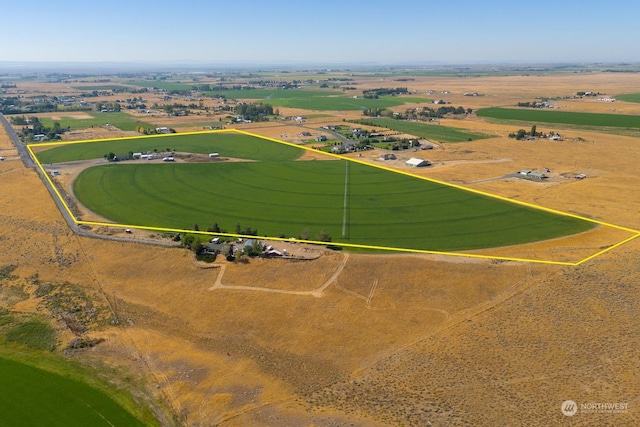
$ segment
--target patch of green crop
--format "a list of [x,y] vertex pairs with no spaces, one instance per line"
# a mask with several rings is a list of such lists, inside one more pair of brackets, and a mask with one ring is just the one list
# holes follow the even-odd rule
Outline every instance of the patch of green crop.
[[636,115],[593,113],[572,112],[536,109],[537,110],[528,109],[496,108],[489,108],[481,109],[476,112],[477,116],[505,120],[510,120],[524,122],[537,122],[565,124],[581,126],[602,127],[633,128],[640,128],[640,116]]
[[456,128],[439,125],[391,119],[392,118],[368,118],[356,121],[357,123],[383,127],[412,135],[434,141],[450,143],[453,142],[461,142],[492,137],[487,135],[468,131]]

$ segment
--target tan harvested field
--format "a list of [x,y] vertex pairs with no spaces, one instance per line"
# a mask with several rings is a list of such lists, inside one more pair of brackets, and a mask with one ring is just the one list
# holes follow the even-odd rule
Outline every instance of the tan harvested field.
[[[86,335],[107,340],[95,347],[64,356],[102,371],[111,366],[135,379],[136,387],[124,381],[119,385],[130,388],[141,404],[165,405],[179,423],[190,426],[291,425],[407,425],[617,425],[640,425],[640,337],[637,319],[640,314],[640,238],[576,267],[423,255],[373,255],[320,251],[315,260],[252,259],[245,263],[230,263],[219,257],[214,267],[200,265],[187,250],[80,237],[67,227],[35,171],[24,168],[3,130],[0,134],[0,189],[0,266],[13,265],[30,298],[15,302],[0,290],[0,307],[50,315],[57,325],[62,346],[75,336],[64,322],[50,312],[29,281],[37,272],[39,282],[70,283],[89,294],[105,318],[119,321],[92,324]],[[416,153],[400,153],[397,162],[378,161],[380,152],[366,152],[356,159],[631,228],[640,229],[640,182],[636,164],[640,156],[640,138],[574,130],[561,131],[565,141],[515,141],[505,136],[519,127],[472,119],[440,121],[444,124],[495,134],[495,138],[445,146],[418,153],[434,163],[434,167],[417,170],[405,167],[402,161]],[[365,82],[358,88],[405,85],[421,90],[449,90],[452,102],[467,107],[505,105],[539,96],[568,96],[581,89],[610,94],[640,92],[640,75],[591,73],[580,75],[462,78],[418,78],[413,82]],[[488,255],[579,260],[633,234],[600,226],[592,232],[548,242],[482,251]],[[335,118],[311,119],[301,125],[273,123],[242,125],[243,130],[289,141],[306,129],[316,135],[320,126],[340,123],[343,117],[359,118],[359,112],[339,112]],[[568,419],[559,410],[562,401],[628,403],[628,410],[618,414],[580,414]],[[552,181],[540,183],[502,177],[519,170],[551,168]],[[575,111],[600,111],[600,104],[583,100],[566,102]],[[634,104],[617,103],[603,106],[638,113]],[[480,92],[483,97],[462,97],[463,92]],[[588,177],[581,181],[568,177],[584,172]]]

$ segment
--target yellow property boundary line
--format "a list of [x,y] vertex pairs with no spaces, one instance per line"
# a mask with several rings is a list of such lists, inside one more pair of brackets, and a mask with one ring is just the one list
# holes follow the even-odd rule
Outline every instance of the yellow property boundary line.
[[[323,155],[364,165],[462,190],[531,208],[578,219],[632,233],[630,237],[606,248],[577,262],[556,261],[474,254],[378,246],[343,243],[325,242],[310,240],[296,240],[296,242],[351,248],[357,248],[410,253],[434,254],[447,256],[544,264],[552,265],[577,266],[589,261],[639,237],[640,231],[549,208],[511,199],[505,197],[410,173],[332,153],[321,152]],[[197,234],[239,238],[255,238],[256,236],[228,233],[217,233],[135,225],[83,221],[76,218],[33,151],[31,145],[26,145],[30,154],[53,190],[69,216],[78,225],[86,225],[135,229],[164,232]],[[222,133],[237,133],[317,153],[316,149],[295,144],[237,129],[218,130],[187,132],[176,134],[164,134],[71,141],[67,142],[54,142],[32,145],[37,147],[41,147],[80,144],[135,139]],[[291,238],[261,237],[276,241],[290,242]]]

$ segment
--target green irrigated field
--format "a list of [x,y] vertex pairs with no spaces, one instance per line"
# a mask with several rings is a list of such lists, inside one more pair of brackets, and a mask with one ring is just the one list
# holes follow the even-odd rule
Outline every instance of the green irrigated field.
[[189,84],[178,82],[169,82],[161,80],[147,80],[143,81],[130,81],[125,83],[132,85],[149,88],[156,88],[165,90],[170,91],[174,90],[178,91],[191,90],[195,84]]
[[[154,127],[153,125],[139,120],[128,114],[123,112],[99,113],[101,112],[88,112],[91,118],[81,119],[65,116],[61,113],[62,116],[60,120],[55,120],[60,123],[61,127],[65,128],[69,127],[73,130],[86,129],[92,127],[99,127],[108,124],[125,131],[131,131],[140,126],[145,128]],[[42,118],[41,121],[44,126],[49,127],[53,127],[54,120],[50,118]]]
[[107,84],[105,85],[85,85],[87,86],[80,85],[72,86],[74,89],[86,91],[126,91],[133,88],[127,86],[115,84]]
[[340,91],[328,90],[302,90],[292,89],[284,90],[262,89],[250,89],[248,90],[235,90],[206,92],[210,95],[223,95],[228,98],[239,99],[255,99],[270,105],[320,111],[338,111],[361,110],[369,108],[387,108],[402,105],[406,103],[427,103],[431,101],[426,98],[391,96],[383,96],[378,99],[365,99],[361,97],[354,98]]
[[469,132],[461,129],[432,124],[408,122],[389,118],[370,118],[359,120],[358,123],[383,127],[434,141],[445,142],[460,142],[492,137],[484,134]]
[[131,152],[177,151],[204,154],[217,152],[223,157],[230,157],[254,160],[276,161],[281,160],[293,160],[302,154],[302,149],[245,135],[234,133],[202,133],[198,134],[184,135],[179,134],[148,138],[140,137],[62,145],[40,152],[37,156],[41,163],[46,164],[101,158],[110,152],[117,154],[127,154]]
[[101,426],[109,427],[118,426],[143,426],[144,424],[117,404],[114,400],[101,392],[83,383],[46,371],[14,361],[0,357],[0,408],[2,408],[1,425],[12,426]]
[[478,116],[504,120],[511,120],[525,122],[538,122],[564,124],[584,126],[603,127],[630,128],[640,128],[640,116],[636,115],[611,114],[595,113],[568,112],[562,111],[502,108],[491,108],[481,109],[476,112]]
[[613,98],[616,98],[617,100],[629,102],[640,103],[640,93],[634,93],[632,94],[623,94],[617,95]]
[[[75,196],[88,208],[118,223],[177,229],[192,229],[196,223],[202,231],[215,223],[229,232],[234,232],[236,224],[258,230],[258,235],[296,237],[307,230],[312,241],[322,232],[329,233],[335,242],[410,249],[448,251],[502,246],[547,239],[588,230],[594,226],[589,222],[550,213],[374,167],[346,161],[264,161],[260,162],[179,164],[114,164],[90,168],[81,173],[74,185]],[[345,178],[348,174],[347,192],[345,208]],[[343,220],[347,236],[342,238]]]

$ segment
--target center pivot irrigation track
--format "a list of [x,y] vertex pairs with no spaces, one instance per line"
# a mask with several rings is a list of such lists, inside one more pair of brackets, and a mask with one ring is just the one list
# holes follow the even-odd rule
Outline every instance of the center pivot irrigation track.
[[342,238],[347,240],[348,236],[347,228],[348,226],[348,208],[349,186],[349,161],[345,161],[345,176],[344,191],[343,210],[342,233]]
[[[263,170],[259,180],[248,182],[241,177],[235,176],[235,181],[230,181],[222,176],[218,177],[213,186],[202,180],[208,175],[201,176],[191,183],[209,191],[215,190],[223,182],[244,182],[246,189],[239,193],[234,193],[232,199],[223,194],[216,196],[232,200],[247,200],[249,189],[258,195],[267,190],[290,198],[294,196],[300,201],[316,196],[315,191],[320,187],[325,198],[341,197],[341,229],[334,230],[335,234],[341,233],[342,241],[330,242],[335,246],[360,250],[379,250],[409,253],[435,254],[448,256],[562,265],[577,265],[596,257],[640,236],[640,231],[610,224],[550,209],[423,177],[339,155],[328,153],[327,157],[345,161],[344,179],[338,185],[336,165],[330,166],[331,162],[311,162],[303,165],[293,159],[291,149],[318,152],[314,149],[269,138],[238,130],[224,130],[220,131],[196,132],[167,136],[154,136],[105,140],[77,141],[70,143],[37,144],[41,147],[63,146],[50,153],[46,150],[43,155],[47,163],[52,163],[54,156],[59,161],[76,152],[81,152],[86,159],[100,157],[105,146],[91,143],[106,143],[121,147],[142,147],[146,150],[152,149],[154,144],[179,144],[187,148],[187,152],[203,152],[198,150],[218,151],[216,147],[238,153],[237,157],[258,160],[253,162],[236,163],[237,167],[227,163],[215,168],[214,174],[242,171]],[[384,244],[364,244],[362,240],[363,230],[373,237],[378,233],[387,233],[387,241],[395,243],[408,238],[395,234],[404,227],[414,230],[418,224],[429,225],[435,234],[418,234],[419,239],[431,241],[439,234],[442,241],[459,239],[459,235],[476,238],[476,233],[495,234],[500,230],[494,230],[496,224],[504,227],[505,220],[511,220],[511,227],[529,228],[533,226],[546,227],[547,221],[563,221],[568,225],[583,221],[630,232],[632,236],[582,260],[576,262],[530,259],[464,253],[430,248],[401,247]],[[30,152],[44,177],[54,191],[67,214],[71,216],[76,224],[81,225],[139,229],[175,233],[190,233],[236,237],[255,237],[236,233],[211,233],[142,222],[133,224],[83,221],[75,218],[36,155],[28,145]],[[279,218],[272,210],[279,203],[286,208],[283,212],[303,221],[308,221],[306,214],[314,214],[322,220],[327,213],[334,215],[338,204],[300,205],[298,211],[291,213],[291,201],[279,202],[270,200],[271,209],[257,208],[261,218],[272,222]],[[158,168],[161,164],[135,163],[94,167],[102,172],[115,171],[119,174],[134,170],[146,171],[159,170],[175,174],[179,170],[183,178],[191,179],[191,169],[198,165],[174,164]],[[399,195],[407,197],[414,195],[410,202],[423,206],[421,216],[416,216],[412,203],[401,206],[380,206]],[[206,139],[213,134],[222,134],[218,139],[245,138],[243,144],[219,145],[224,141]],[[301,169],[313,171],[326,171],[321,178],[312,174],[305,180],[297,180]],[[476,208],[466,205],[456,206],[451,212],[451,202],[457,200],[474,200]],[[284,172],[265,173],[264,166],[285,167]],[[461,226],[457,221],[476,218],[469,236],[469,224]],[[261,237],[276,241],[289,241],[289,238],[273,237],[272,231]],[[181,194],[167,196],[163,187],[160,201],[172,200]],[[437,217],[428,217],[444,203],[445,211]],[[134,204],[122,208],[138,210],[139,200],[134,198],[129,202]],[[279,184],[294,186],[297,190],[290,194],[287,189],[279,188]],[[274,142],[279,145],[247,142],[247,137],[260,141]],[[538,224],[532,224],[526,221],[536,211]],[[270,163],[263,163],[259,169],[263,153],[270,157]],[[312,240],[303,240],[312,244],[327,245],[326,241]],[[352,224],[354,207],[359,218],[357,222]],[[477,209],[478,200],[483,202],[482,210]],[[176,139],[157,140],[147,139],[163,137]],[[357,226],[358,237],[354,236],[354,226]],[[491,225],[490,229],[483,229],[482,224]],[[161,210],[156,209],[154,214],[164,214]],[[365,223],[372,218],[377,222]],[[335,174],[332,179],[326,172]],[[536,240],[523,240],[522,242],[531,242]],[[186,140],[193,135],[194,140]],[[151,197],[150,201],[159,201]],[[387,221],[393,217],[393,223]],[[116,195],[123,192],[116,190]],[[269,214],[276,215],[270,219]],[[508,233],[516,234],[517,230]],[[546,236],[547,239],[557,236]],[[330,177],[332,182],[326,182]]]

